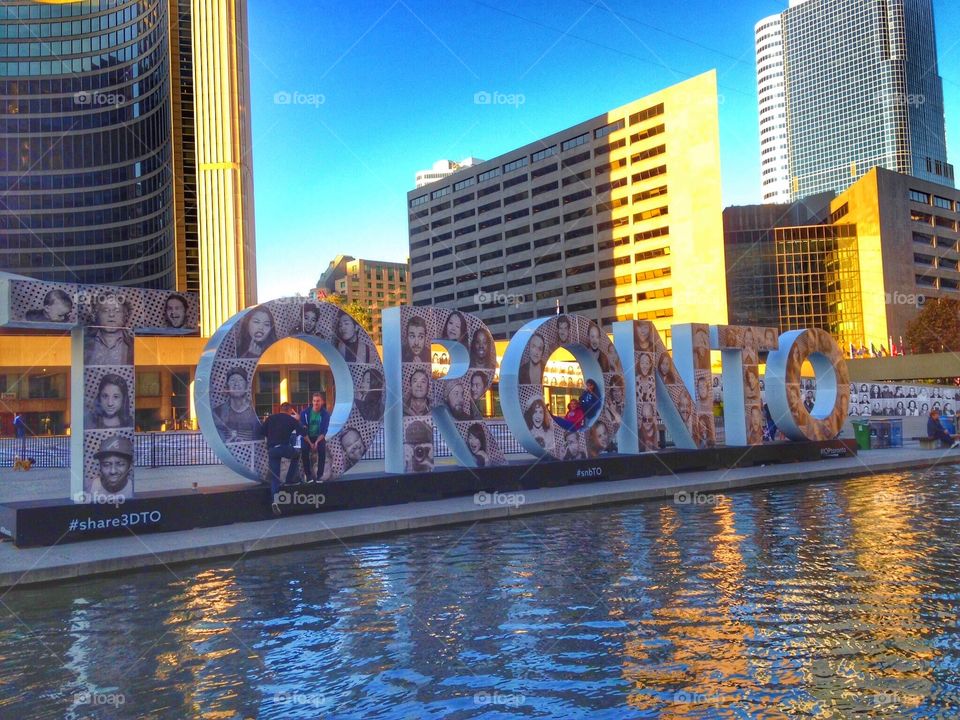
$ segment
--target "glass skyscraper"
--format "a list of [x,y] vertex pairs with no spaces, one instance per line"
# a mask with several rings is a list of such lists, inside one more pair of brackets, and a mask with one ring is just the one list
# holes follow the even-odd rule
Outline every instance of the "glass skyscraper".
[[[942,85],[938,71],[932,0],[793,0],[790,7],[779,15],[781,43],[770,52],[770,17],[758,24],[758,81],[767,81],[771,66],[782,70],[783,92],[778,96],[761,93],[761,118],[767,125],[786,127],[787,169],[773,160],[778,153],[776,132],[761,136],[765,201],[782,200],[784,187],[792,200],[825,191],[841,192],[876,166],[950,186],[954,185],[954,170],[947,160]],[[761,47],[761,25],[766,43]]]
[[209,329],[255,300],[254,253],[245,4],[226,0],[94,0],[49,2],[12,0],[0,4],[0,270],[61,282],[97,283],[200,292],[204,329]]

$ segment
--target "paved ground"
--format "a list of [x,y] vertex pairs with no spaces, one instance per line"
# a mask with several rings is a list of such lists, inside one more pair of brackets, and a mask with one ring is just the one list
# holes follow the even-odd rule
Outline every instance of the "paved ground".
[[[479,521],[514,515],[549,512],[605,504],[672,496],[681,491],[706,493],[780,483],[845,477],[926,467],[936,464],[960,463],[960,451],[924,450],[910,444],[904,448],[868,451],[854,458],[841,458],[811,462],[711,471],[532,490],[503,504],[470,497],[323,513],[194,530],[97,540],[46,548],[17,549],[9,542],[0,542],[0,588],[221,557],[322,542],[339,541],[412,529]],[[32,471],[28,473],[0,472],[3,499],[35,497],[67,487],[64,471]],[[186,486],[194,481],[221,485],[231,473],[220,466],[142,470],[141,482],[156,488]]]

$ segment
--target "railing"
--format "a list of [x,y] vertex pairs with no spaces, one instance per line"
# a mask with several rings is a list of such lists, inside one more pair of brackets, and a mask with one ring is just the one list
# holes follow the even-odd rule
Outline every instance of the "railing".
[[[138,467],[195,466],[221,464],[219,460],[200,432],[178,431],[170,432],[135,433],[134,444]],[[14,437],[0,437],[0,467],[12,467],[14,457],[32,458],[37,468],[66,468],[70,466],[70,435],[33,435],[21,440]],[[513,454],[525,452],[503,421],[487,422],[493,436],[506,454]],[[384,440],[382,430],[375,435],[364,459],[384,459]],[[450,457],[452,452],[434,427],[435,457]]]

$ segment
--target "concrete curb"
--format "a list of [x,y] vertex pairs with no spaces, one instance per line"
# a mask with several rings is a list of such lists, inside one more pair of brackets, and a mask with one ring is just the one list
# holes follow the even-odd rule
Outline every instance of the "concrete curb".
[[744,490],[765,486],[914,470],[960,462],[960,452],[934,454],[924,451],[898,449],[889,451],[876,451],[853,458],[831,459],[818,462],[700,472],[544,488],[524,492],[522,504],[477,505],[472,496],[433,501],[295,516],[273,520],[183,531],[105,539],[50,547],[18,549],[7,543],[0,544],[0,590],[56,582],[139,569],[165,568],[176,574],[169,566],[217,558],[240,557],[248,554],[460,524],[671,497],[679,492],[704,493]]

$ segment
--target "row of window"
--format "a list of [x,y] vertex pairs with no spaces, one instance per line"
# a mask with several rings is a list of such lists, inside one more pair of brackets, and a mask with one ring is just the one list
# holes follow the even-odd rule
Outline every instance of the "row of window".
[[[454,191],[464,189],[476,183],[481,183],[557,154],[556,144],[508,162],[501,166],[492,168],[473,177],[460,180],[451,187]],[[561,142],[561,150],[567,151],[591,142],[591,137],[598,139],[625,127],[625,121],[621,119],[607,124],[591,132],[587,132]],[[664,104],[660,104],[631,115],[629,120],[630,126],[657,116],[664,112]],[[433,199],[444,196],[452,190],[450,185],[430,193],[418,196],[410,200],[409,207],[417,207]],[[643,140],[663,132],[665,127],[662,124],[631,136],[631,143]],[[594,150],[595,157],[626,145],[626,140],[620,140]],[[662,145],[660,151],[647,155],[641,153],[633,157],[643,159],[665,151]],[[588,152],[578,156],[576,163],[590,156]]]
[[909,200],[927,205],[932,205],[935,207],[946,210],[960,212],[960,203],[956,203],[950,199],[935,195],[926,192],[910,189],[909,192]]

